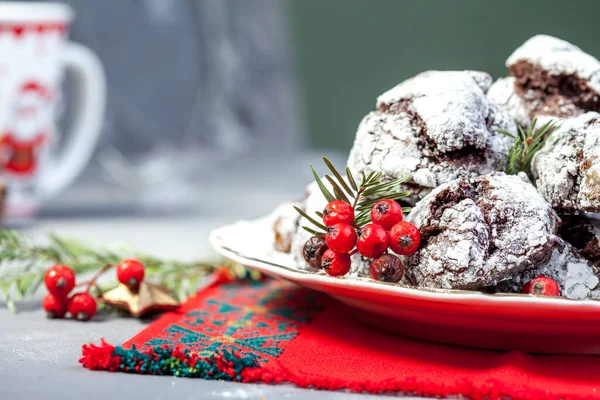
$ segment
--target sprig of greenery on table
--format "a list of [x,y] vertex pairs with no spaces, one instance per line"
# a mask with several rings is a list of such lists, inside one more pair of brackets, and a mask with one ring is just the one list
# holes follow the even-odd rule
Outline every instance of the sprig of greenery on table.
[[68,265],[79,276],[99,269],[106,264],[116,264],[127,258],[135,258],[145,264],[148,279],[169,288],[178,299],[182,300],[195,291],[201,279],[215,270],[219,266],[227,265],[226,261],[216,260],[209,262],[197,261],[187,262],[171,260],[164,260],[135,251],[124,246],[117,248],[102,248],[90,246],[76,239],[64,239],[52,234],[48,235],[48,245],[35,244],[31,239],[17,231],[0,229],[0,290],[9,308],[14,312],[16,311],[15,301],[31,296],[40,288],[47,268],[54,264]]
[[[327,201],[340,200],[352,205],[355,211],[355,224],[362,227],[370,221],[370,212],[374,204],[378,201],[384,199],[398,200],[409,195],[410,191],[402,190],[401,185],[411,179],[410,174],[390,181],[382,181],[382,172],[361,173],[360,185],[358,185],[350,169],[346,168],[346,178],[337,170],[329,159],[323,157],[324,162],[330,171],[332,175],[325,175],[325,179],[332,186],[333,194],[325,185],[311,163],[310,168],[320,190]],[[324,235],[325,227],[320,221],[322,217],[322,212],[316,212],[317,219],[310,216],[300,208],[294,207],[299,213],[321,231],[303,225],[303,229],[314,235]],[[404,208],[403,211],[409,212],[411,208]]]

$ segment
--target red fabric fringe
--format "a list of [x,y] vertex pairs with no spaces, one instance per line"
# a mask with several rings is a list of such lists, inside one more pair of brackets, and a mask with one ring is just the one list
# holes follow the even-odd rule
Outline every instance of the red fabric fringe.
[[[390,379],[378,382],[354,382],[330,376],[324,376],[301,370],[295,372],[288,368],[283,367],[280,363],[274,363],[268,368],[247,368],[241,372],[241,381],[246,383],[259,382],[274,384],[289,382],[303,388],[313,388],[333,391],[342,390],[347,390],[355,392],[366,392],[374,394],[399,393],[423,396],[445,397],[459,394],[475,399],[505,399],[503,398],[537,400],[548,399],[557,400],[561,399],[570,400],[577,400],[598,399],[598,396],[589,396],[571,395],[563,393],[553,394],[547,391],[523,387],[518,388],[493,379],[476,384],[467,380],[454,384],[446,385],[442,383],[411,377],[404,379]],[[83,346],[83,355],[79,362],[86,368],[94,370],[121,371],[120,365],[120,357],[112,355],[116,348],[101,338],[101,345],[97,346],[93,344]],[[221,370],[226,372],[233,369],[233,362],[224,362],[220,359],[218,364]],[[181,359],[185,357],[178,357],[176,349],[173,356]],[[236,375],[229,371],[230,376]]]
[[101,345],[97,346],[93,344],[83,345],[82,348],[82,356],[78,361],[86,368],[94,370],[110,370],[115,361],[112,356],[115,349],[115,347],[106,342],[104,339],[101,339]]

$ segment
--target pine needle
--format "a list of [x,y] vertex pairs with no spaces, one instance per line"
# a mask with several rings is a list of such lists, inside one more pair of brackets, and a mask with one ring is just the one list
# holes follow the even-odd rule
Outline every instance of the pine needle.
[[219,266],[227,265],[223,260],[188,262],[164,260],[123,247],[117,249],[92,247],[77,240],[61,238],[55,235],[48,235],[49,243],[45,246],[36,245],[26,236],[17,231],[0,229],[0,291],[10,310],[16,312],[15,301],[34,295],[42,285],[46,269],[55,264],[66,264],[78,275],[97,270],[107,264],[116,264],[127,258],[135,258],[145,264],[147,277],[154,282],[170,289],[181,301],[195,291],[201,278],[212,272]]
[[526,172],[532,178],[531,163],[535,155],[543,146],[545,142],[558,127],[558,122],[551,120],[536,130],[537,118],[532,123],[531,127],[526,132],[522,127],[518,126],[518,137],[504,130],[498,130],[496,131],[514,140],[513,146],[509,149],[508,160],[506,168],[506,173],[511,174],[517,174],[520,172]]
[[[346,168],[346,179],[341,174],[327,158],[323,157],[323,160],[331,172],[333,176],[325,175],[325,178],[332,187],[333,193],[325,186],[312,165],[309,166],[320,190],[327,201],[340,200],[352,205],[356,212],[355,221],[355,225],[362,226],[370,221],[370,210],[376,202],[382,199],[387,199],[398,200],[409,195],[409,191],[402,190],[402,184],[411,179],[410,175],[405,176],[391,181],[382,181],[383,173],[374,171],[366,175],[361,171],[361,184],[358,186],[349,168]],[[299,213],[315,226],[322,230],[327,230],[321,222],[323,215],[322,211],[316,211],[317,218],[313,218],[305,212],[297,207],[294,207]],[[313,234],[323,234],[309,227],[302,227],[307,231]]]

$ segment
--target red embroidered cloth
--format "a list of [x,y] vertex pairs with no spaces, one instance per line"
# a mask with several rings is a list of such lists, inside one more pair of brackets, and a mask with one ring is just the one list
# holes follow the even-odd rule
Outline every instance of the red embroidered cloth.
[[332,390],[343,389],[376,393],[399,391],[418,395],[445,396],[462,394],[476,399],[509,397],[513,399],[585,399],[600,398],[600,356],[535,356],[517,352],[504,353],[460,348],[417,341],[379,332],[355,322],[351,316],[355,311],[325,296],[274,279],[261,282],[218,282],[190,299],[176,312],[166,314],[123,345],[114,347],[103,341],[100,346],[86,344],[80,361],[86,368],[104,370],[265,383],[291,382],[299,386]]

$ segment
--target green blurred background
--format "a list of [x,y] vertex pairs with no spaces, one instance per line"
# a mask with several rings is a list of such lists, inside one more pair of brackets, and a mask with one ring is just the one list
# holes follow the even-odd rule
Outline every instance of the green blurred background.
[[505,0],[501,1],[477,0],[289,0],[288,5],[297,69],[311,147],[350,150],[358,124],[364,115],[374,108],[376,97],[403,80],[425,70],[473,69],[487,71],[496,78],[507,74],[503,63],[513,50],[533,34],[544,33],[554,35],[574,43],[596,57],[600,57],[599,23],[600,11],[600,0],[561,1],[557,0]]

